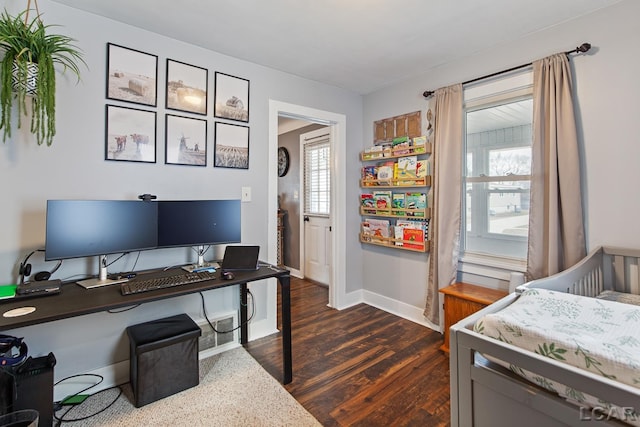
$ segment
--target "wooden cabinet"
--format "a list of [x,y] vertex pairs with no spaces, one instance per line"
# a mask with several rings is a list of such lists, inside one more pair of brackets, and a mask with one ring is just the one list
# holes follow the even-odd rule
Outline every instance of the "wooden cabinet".
[[444,342],[440,349],[447,353],[449,352],[449,340],[450,338],[449,329],[452,325],[500,299],[508,294],[507,292],[470,284],[458,282],[439,290],[444,294]]
[[420,110],[415,112],[409,113],[389,118],[378,120],[374,122],[374,142],[379,143],[392,140],[397,137],[408,136],[406,137],[413,138],[422,135],[421,116]]

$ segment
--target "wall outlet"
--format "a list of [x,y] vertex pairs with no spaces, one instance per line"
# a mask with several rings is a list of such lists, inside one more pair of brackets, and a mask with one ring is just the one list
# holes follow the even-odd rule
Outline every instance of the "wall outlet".
[[242,187],[241,200],[243,202],[250,202],[251,200],[251,187]]

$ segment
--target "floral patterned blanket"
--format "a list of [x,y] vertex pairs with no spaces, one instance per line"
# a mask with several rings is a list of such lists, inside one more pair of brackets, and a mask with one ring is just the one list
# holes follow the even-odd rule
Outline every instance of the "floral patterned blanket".
[[[533,288],[525,291],[514,303],[500,311],[486,315],[474,325],[474,331],[611,379],[640,388],[640,306],[546,290]],[[593,407],[602,407],[609,404],[589,395],[515,366],[502,363],[514,372],[543,387],[573,401]],[[639,419],[635,413],[627,418]],[[640,425],[640,421],[631,423]]]

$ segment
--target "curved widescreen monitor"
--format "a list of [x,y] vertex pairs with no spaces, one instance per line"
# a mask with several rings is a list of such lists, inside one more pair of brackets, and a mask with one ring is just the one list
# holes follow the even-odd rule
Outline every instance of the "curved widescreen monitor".
[[241,211],[240,200],[194,200],[172,201],[158,201],[158,247],[195,246],[218,244],[237,243],[241,242]]
[[104,255],[157,248],[158,219],[156,203],[125,200],[47,200],[45,260],[53,260]]

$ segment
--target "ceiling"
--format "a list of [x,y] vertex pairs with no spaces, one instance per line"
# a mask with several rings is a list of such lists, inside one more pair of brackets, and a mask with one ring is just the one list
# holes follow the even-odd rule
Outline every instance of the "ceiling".
[[472,55],[614,4],[622,0],[350,0],[207,0],[52,0],[59,3],[93,13],[240,59],[362,94],[367,94],[466,56]]

